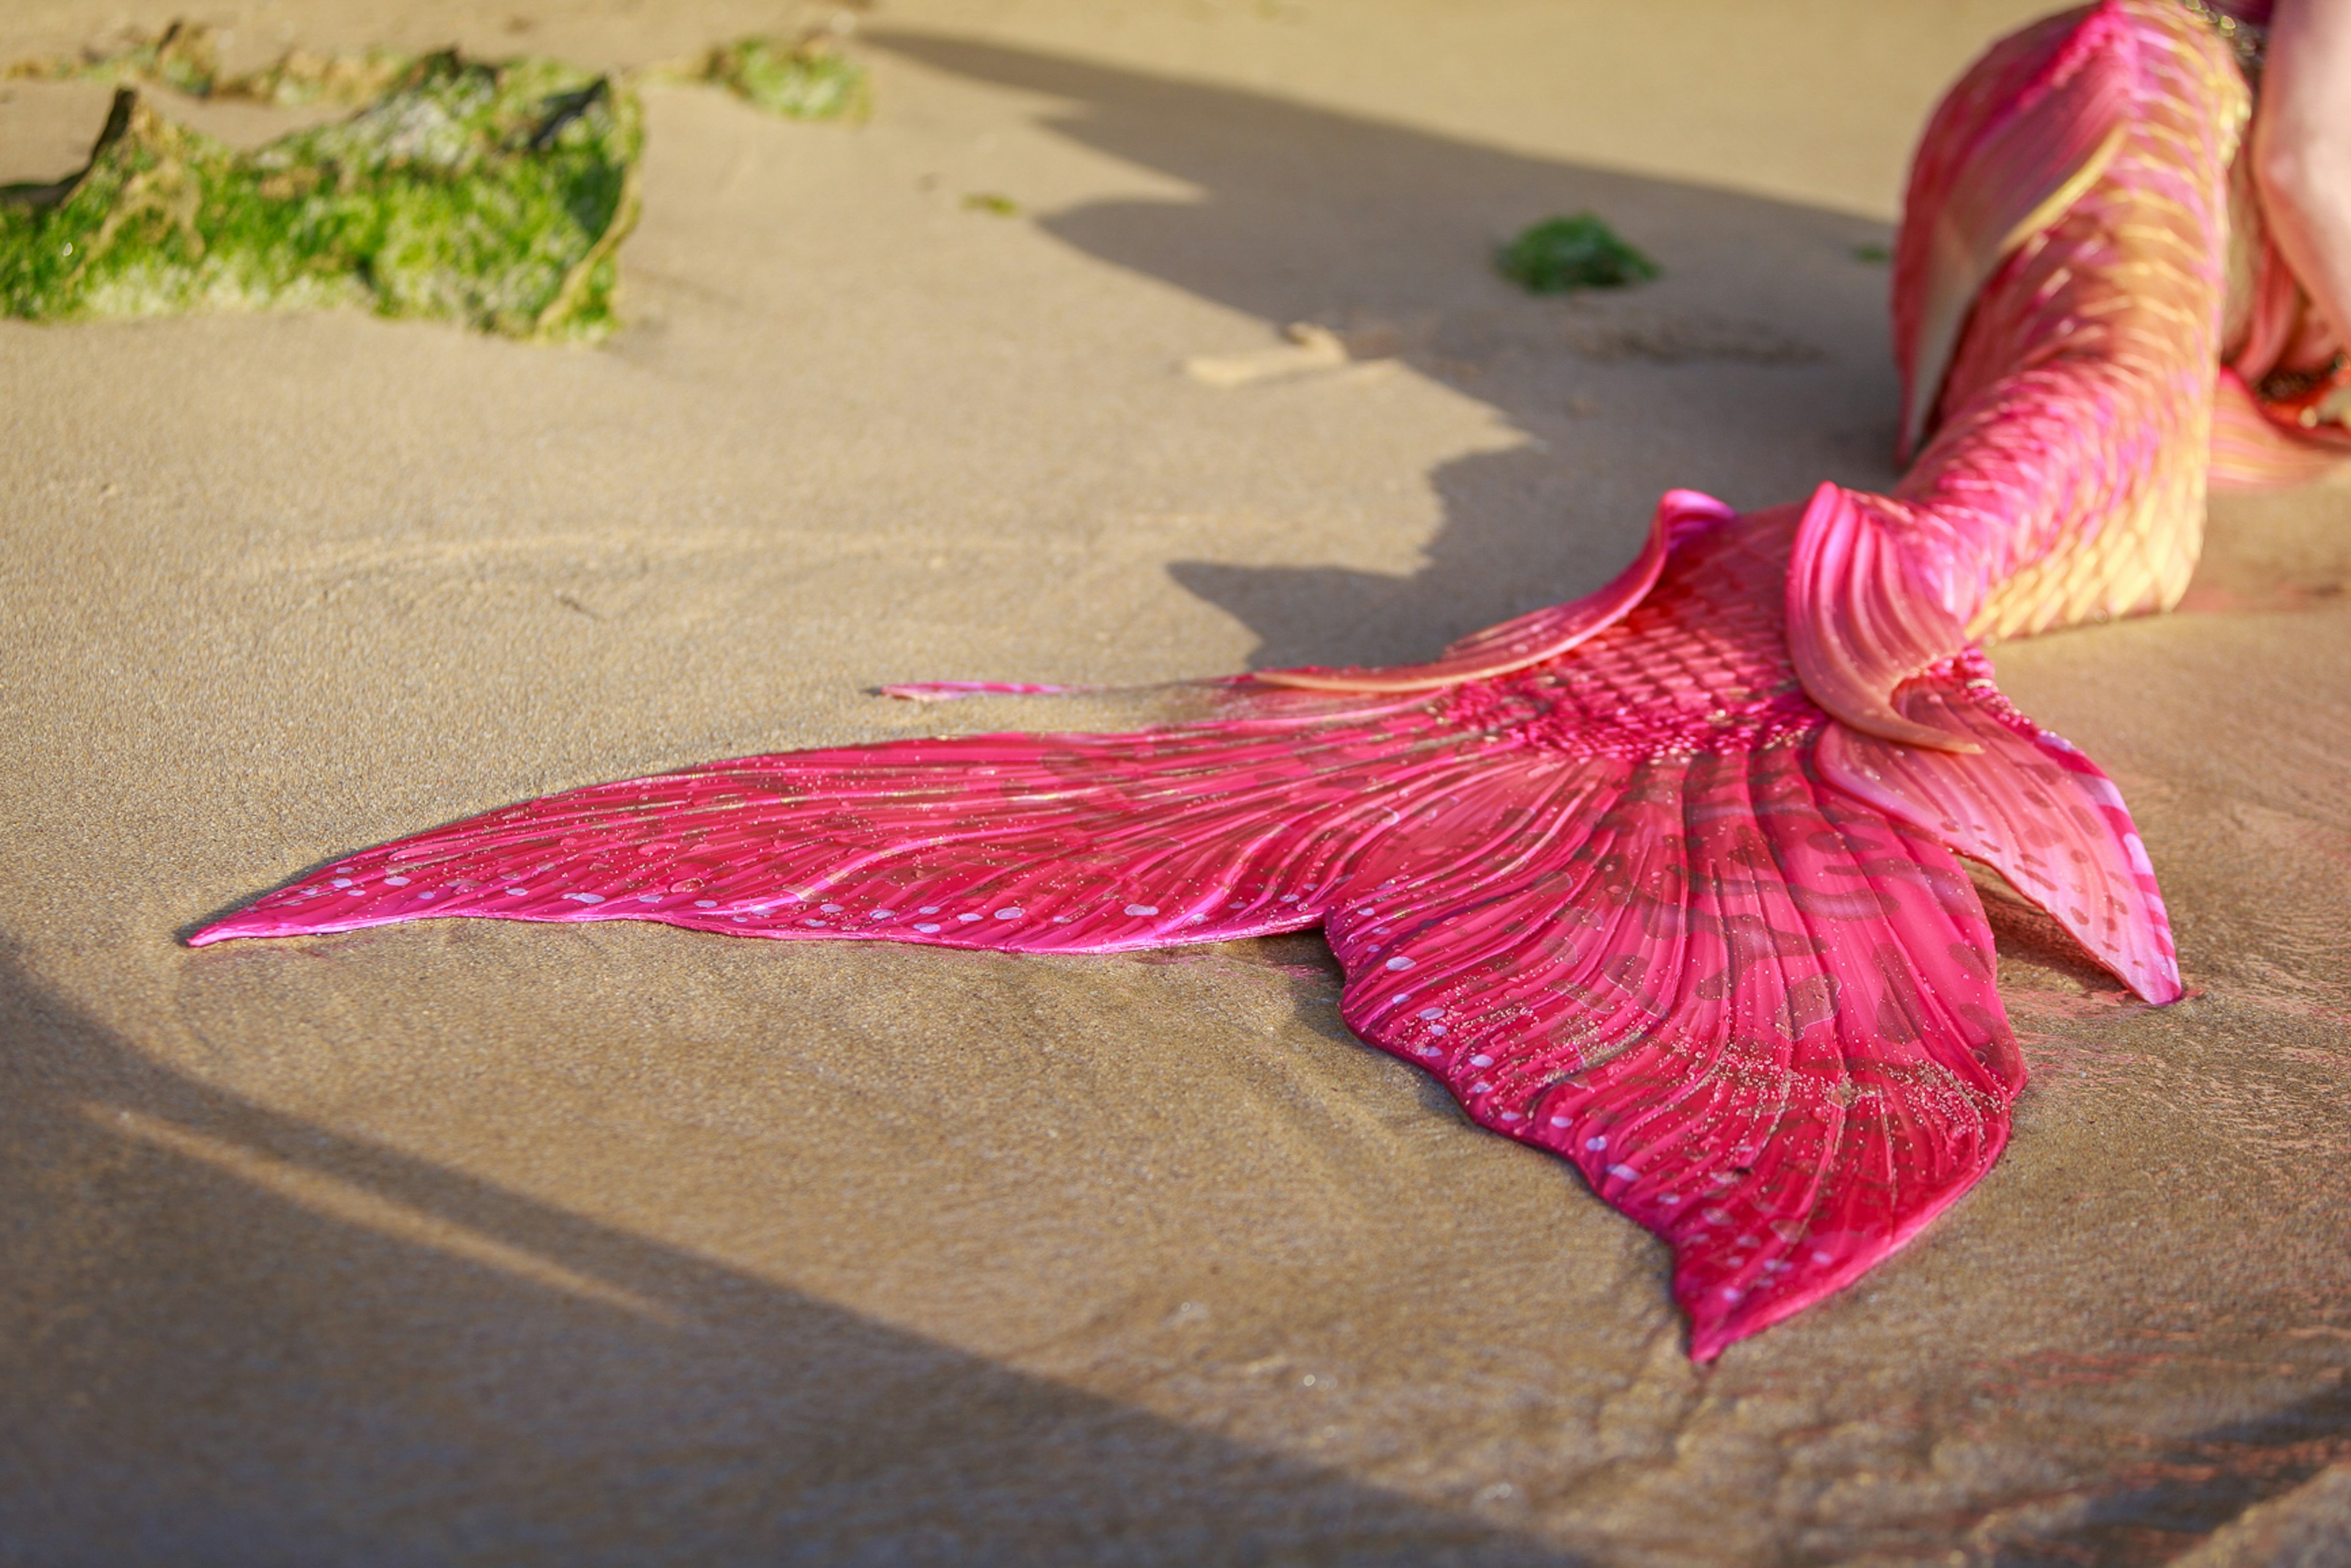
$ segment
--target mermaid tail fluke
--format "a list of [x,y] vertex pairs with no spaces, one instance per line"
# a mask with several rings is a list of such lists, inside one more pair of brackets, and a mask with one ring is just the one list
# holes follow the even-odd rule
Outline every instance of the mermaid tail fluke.
[[[1242,695],[1227,719],[1127,736],[985,736],[754,758],[548,797],[342,858],[195,935],[196,944],[457,915],[576,922],[627,918],[766,938],[883,939],[1021,952],[1102,952],[1323,926],[1345,973],[1342,1011],[1360,1035],[1438,1077],[1481,1125],[1573,1161],[1604,1198],[1667,1240],[1700,1359],[1843,1286],[1901,1245],[1991,1167],[2023,1073],[1994,986],[1991,932],[1953,847],[1998,855],[2019,811],[2036,812],[2013,867],[2112,865],[2129,828],[2105,785],[2075,787],[2054,741],[2008,712],[1979,665],[1944,666],[1905,691],[1908,710],[1984,744],[1958,784],[1905,766],[1926,753],[1839,737],[1789,664],[1780,592],[1796,519],[1785,509],[1680,533],[1650,594],[1568,656],[1437,694],[1348,699],[1286,691]],[[2073,871],[2036,894],[2054,914],[2081,903],[2092,949],[2144,991],[2161,911]]]
[[[1360,1036],[1437,1076],[1481,1125],[1569,1159],[1606,1201],[1667,1239],[1698,1359],[1844,1285],[1903,1243],[1991,1167],[2022,1076],[1992,983],[1991,939],[1969,882],[1942,845],[1823,787],[1797,749],[1692,758],[1542,758],[1511,769],[1420,713],[1293,740],[1265,756],[1217,734],[1055,740],[995,737],[759,758],[559,795],[351,855],[196,935],[197,944],[463,915],[569,923],[629,918],[763,937],[885,939],[1021,952],[1098,952],[1266,934],[1324,923],[1345,972],[1343,1015]],[[976,769],[1005,794],[976,795]]]

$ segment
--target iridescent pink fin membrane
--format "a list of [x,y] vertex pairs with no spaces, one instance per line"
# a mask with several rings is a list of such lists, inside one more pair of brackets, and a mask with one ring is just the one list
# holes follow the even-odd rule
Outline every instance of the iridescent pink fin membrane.
[[[768,938],[884,939],[1023,952],[1104,952],[1323,926],[1346,972],[1343,1015],[1362,1036],[1439,1076],[1482,1124],[1573,1161],[1605,1199],[1669,1240],[1699,1358],[1844,1284],[1896,1248],[1979,1177],[2001,1150],[2022,1072],[1993,984],[1991,933],[1942,825],[1835,788],[1822,766],[1828,720],[1792,677],[1778,593],[1796,517],[1785,509],[1711,526],[1676,545],[1650,594],[1569,656],[1437,694],[1345,698],[1280,691],[1237,695],[1231,718],[1127,736],[985,736],[747,758],[537,800],[349,856],[197,934],[196,945],[455,915],[576,922],[629,918]],[[2047,789],[2044,756],[1994,747],[1970,760],[2005,802]],[[1988,685],[1954,687],[1944,700],[2004,737],[2011,721]]]

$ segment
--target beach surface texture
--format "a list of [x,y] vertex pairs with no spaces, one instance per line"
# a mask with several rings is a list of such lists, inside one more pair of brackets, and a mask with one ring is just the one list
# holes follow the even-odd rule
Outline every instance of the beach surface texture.
[[[2136,1004],[2044,918],[1988,880],[2002,993],[2032,1075],[1999,1168],[1902,1254],[1839,1297],[1694,1367],[1658,1245],[1554,1161],[1474,1129],[1426,1078],[1350,1036],[1319,936],[1089,959],[737,940],[649,925],[450,922],[191,950],[185,934],[342,852],[549,791],[733,756],[937,733],[1123,729],[1201,711],[1184,690],[909,705],[873,687],[940,679],[1135,687],[1253,667],[1393,664],[1606,581],[1638,550],[1659,492],[1689,485],[1747,508],[1895,477],[1885,252],[1910,143],[1939,89],[2032,4],[1730,0],[887,0],[876,6],[228,0],[202,16],[246,70],[284,51],[435,50],[630,71],[774,29],[827,28],[870,74],[869,116],[799,122],[686,83],[644,78],[638,211],[601,344],[549,344],[345,308],[0,326],[0,1562],[2231,1564],[2351,1563],[2351,486],[2215,499],[2206,559],[2180,613],[1995,648],[2001,689],[2116,776],[2164,882],[2189,999]],[[58,180],[83,165],[110,109],[102,82],[0,81],[0,183]],[[1493,261],[1531,224],[1589,212],[1662,269],[1633,288],[1530,295]],[[172,21],[168,5],[0,0],[0,67]],[[145,95],[142,103],[238,149],[352,112]]]

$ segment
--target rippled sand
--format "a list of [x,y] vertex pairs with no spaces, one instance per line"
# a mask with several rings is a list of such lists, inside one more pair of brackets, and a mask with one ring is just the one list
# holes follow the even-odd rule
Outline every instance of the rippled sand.
[[[1670,483],[1755,505],[1891,476],[1882,246],[1909,136],[1942,81],[2029,5],[1323,0],[892,0],[860,22],[881,107],[863,129],[785,124],[711,94],[651,89],[645,221],[622,255],[633,327],[599,351],[550,350],[343,314],[0,329],[0,1562],[1947,1563],[2338,1563],[2351,1531],[2351,488],[2220,505],[2194,612],[2001,650],[2006,689],[2116,775],[2165,880],[2195,998],[2147,1010],[1997,893],[2004,991],[2036,1074],[2001,1168],[1906,1253],[1844,1296],[1693,1370],[1656,1246],[1552,1162],[1471,1130],[1418,1074],[1351,1041],[1311,938],[1095,961],[762,945],[657,929],[448,924],[189,952],[176,934],[333,853],[544,790],[727,755],[951,727],[1121,727],[1162,712],[1147,699],[914,709],[863,688],[925,676],[1137,682],[1267,663],[1396,661],[1613,573]],[[775,22],[774,5],[230,4],[204,13],[256,48],[382,42],[640,63]],[[1585,304],[1526,299],[1486,270],[1489,247],[1531,218],[1587,206],[1665,262],[1664,283]],[[63,172],[104,95],[14,86],[0,97],[0,180]],[[72,47],[99,16],[61,0],[6,0],[7,53]]]

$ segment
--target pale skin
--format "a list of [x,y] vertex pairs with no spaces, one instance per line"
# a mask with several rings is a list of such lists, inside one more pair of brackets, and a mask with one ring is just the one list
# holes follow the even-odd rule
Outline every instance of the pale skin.
[[2253,166],[2270,229],[2280,250],[2341,342],[2351,343],[2351,0],[2278,0],[2270,27],[2266,67],[2252,132]]

